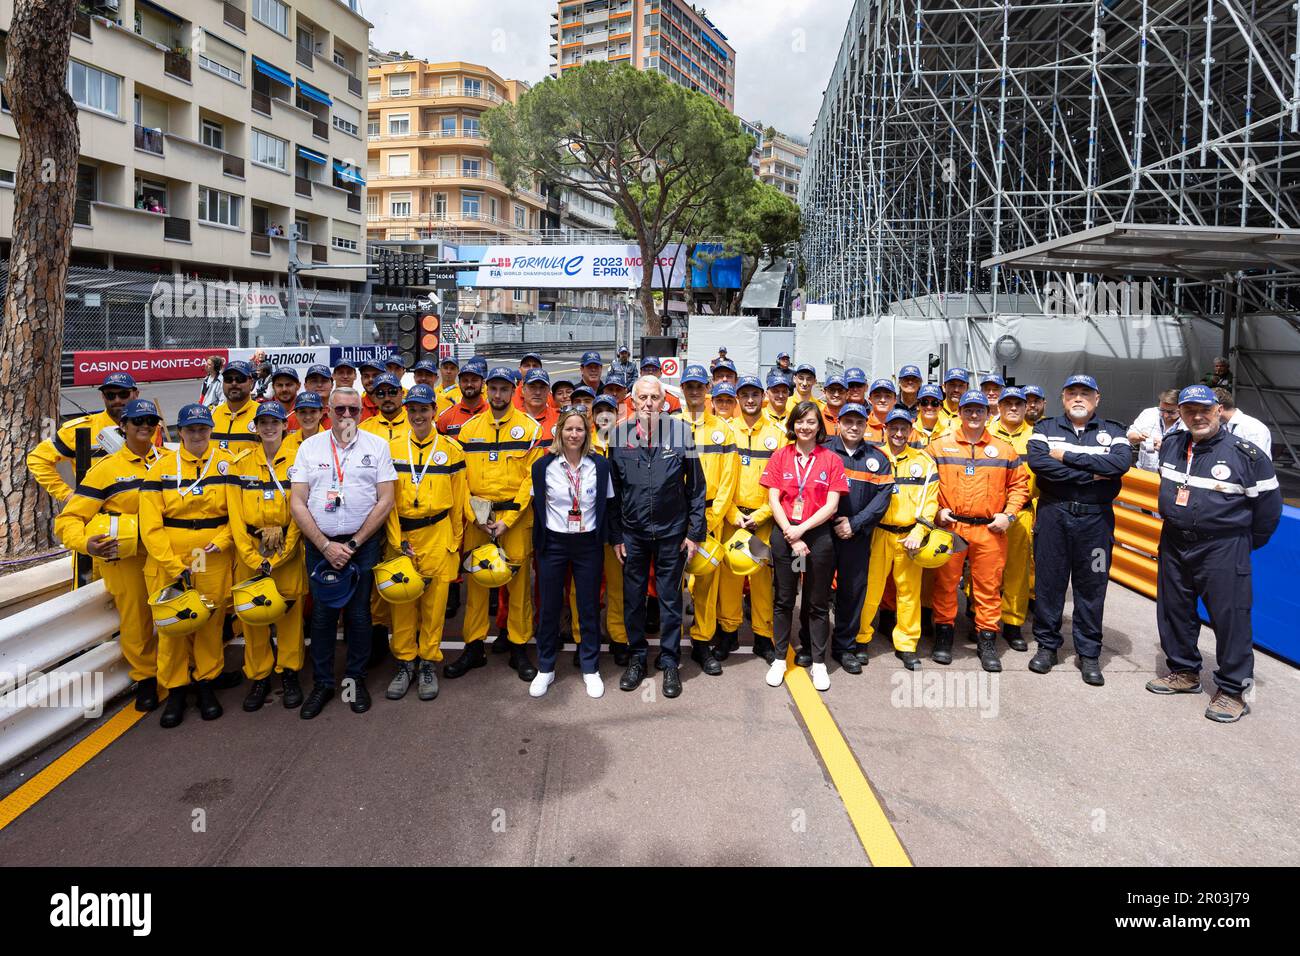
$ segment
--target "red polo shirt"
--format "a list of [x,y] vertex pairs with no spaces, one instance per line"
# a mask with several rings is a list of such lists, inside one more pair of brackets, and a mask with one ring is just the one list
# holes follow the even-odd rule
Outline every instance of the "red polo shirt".
[[[840,457],[825,446],[818,446],[812,454],[812,464],[803,488],[803,521],[826,504],[829,492],[849,493],[849,486]],[[763,487],[778,489],[780,503],[788,519],[799,493],[796,468],[796,445],[792,442],[774,452],[759,481]]]

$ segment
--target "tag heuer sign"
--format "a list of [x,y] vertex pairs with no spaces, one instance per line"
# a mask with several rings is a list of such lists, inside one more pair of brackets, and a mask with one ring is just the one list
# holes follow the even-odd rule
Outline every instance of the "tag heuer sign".
[[398,300],[376,301],[372,303],[372,310],[377,313],[388,315],[398,315],[426,311],[432,308],[432,303],[427,299],[422,300],[416,299]]

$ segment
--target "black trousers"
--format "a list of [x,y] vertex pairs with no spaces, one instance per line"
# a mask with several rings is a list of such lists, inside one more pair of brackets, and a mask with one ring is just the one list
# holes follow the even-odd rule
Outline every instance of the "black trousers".
[[1102,622],[1114,537],[1114,511],[1108,507],[1100,513],[1077,515],[1050,501],[1040,501],[1034,528],[1035,602],[1033,629],[1035,640],[1041,648],[1056,650],[1064,644],[1061,629],[1067,585],[1073,589],[1072,636],[1076,652],[1080,657],[1097,658],[1102,648]]
[[679,666],[683,604],[682,593],[685,559],[682,549],[683,537],[663,539],[624,534],[626,552],[623,570],[624,616],[630,652],[644,663],[648,652],[648,644],[645,635],[648,578],[653,563],[660,613],[660,636],[661,656],[665,665]]
[[1187,541],[1166,521],[1160,538],[1157,586],[1157,622],[1161,645],[1171,670],[1201,672],[1202,659],[1197,645],[1201,626],[1196,599],[1203,598],[1215,635],[1218,667],[1213,676],[1218,688],[1239,696],[1253,679],[1253,635],[1250,616],[1253,596],[1250,535],[1243,534],[1198,541]]
[[545,536],[543,547],[534,554],[540,602],[536,636],[538,647],[538,670],[543,673],[553,672],[561,643],[559,629],[566,577],[571,570],[580,631],[579,653],[582,673],[597,673],[600,636],[599,622],[600,618],[599,594],[603,568],[603,546],[598,532],[574,533],[550,533]]
[[771,544],[774,575],[774,641],[777,658],[783,659],[789,646],[794,607],[802,578],[802,605],[808,610],[810,645],[814,663],[824,663],[829,639],[829,609],[832,583],[835,571],[835,552],[829,523],[825,523],[805,533],[803,540],[809,547],[809,555],[796,560],[778,525],[773,528]]
[[832,634],[832,650],[840,654],[857,649],[856,639],[868,582],[869,562],[874,526],[845,541],[832,533],[835,562],[834,627]]

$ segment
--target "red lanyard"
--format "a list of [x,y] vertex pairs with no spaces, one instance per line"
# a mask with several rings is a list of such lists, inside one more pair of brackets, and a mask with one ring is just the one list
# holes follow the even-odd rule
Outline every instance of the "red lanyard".
[[580,511],[581,469],[581,464],[576,471],[570,471],[566,461],[561,460],[560,464],[571,487],[572,506],[572,510],[576,512]]
[[337,447],[332,435],[330,441],[334,462],[336,478],[336,485],[337,489],[342,490],[344,479],[344,470],[343,465],[347,460],[351,451],[350,447],[345,454],[341,464],[337,451]]
[[1192,459],[1193,459],[1193,443],[1189,436],[1187,455],[1187,460],[1183,484],[1184,488],[1190,483]]
[[807,466],[802,476],[800,474],[799,453],[796,451],[793,457],[794,461],[794,468],[797,486],[797,498],[803,499],[803,491],[815,463],[815,451],[807,457],[808,461]]

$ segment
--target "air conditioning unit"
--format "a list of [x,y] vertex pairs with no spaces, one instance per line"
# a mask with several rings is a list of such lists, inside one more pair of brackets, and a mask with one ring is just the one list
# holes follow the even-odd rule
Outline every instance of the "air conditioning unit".
[[114,13],[118,11],[120,6],[120,0],[100,0],[94,5],[99,9],[114,12]]

